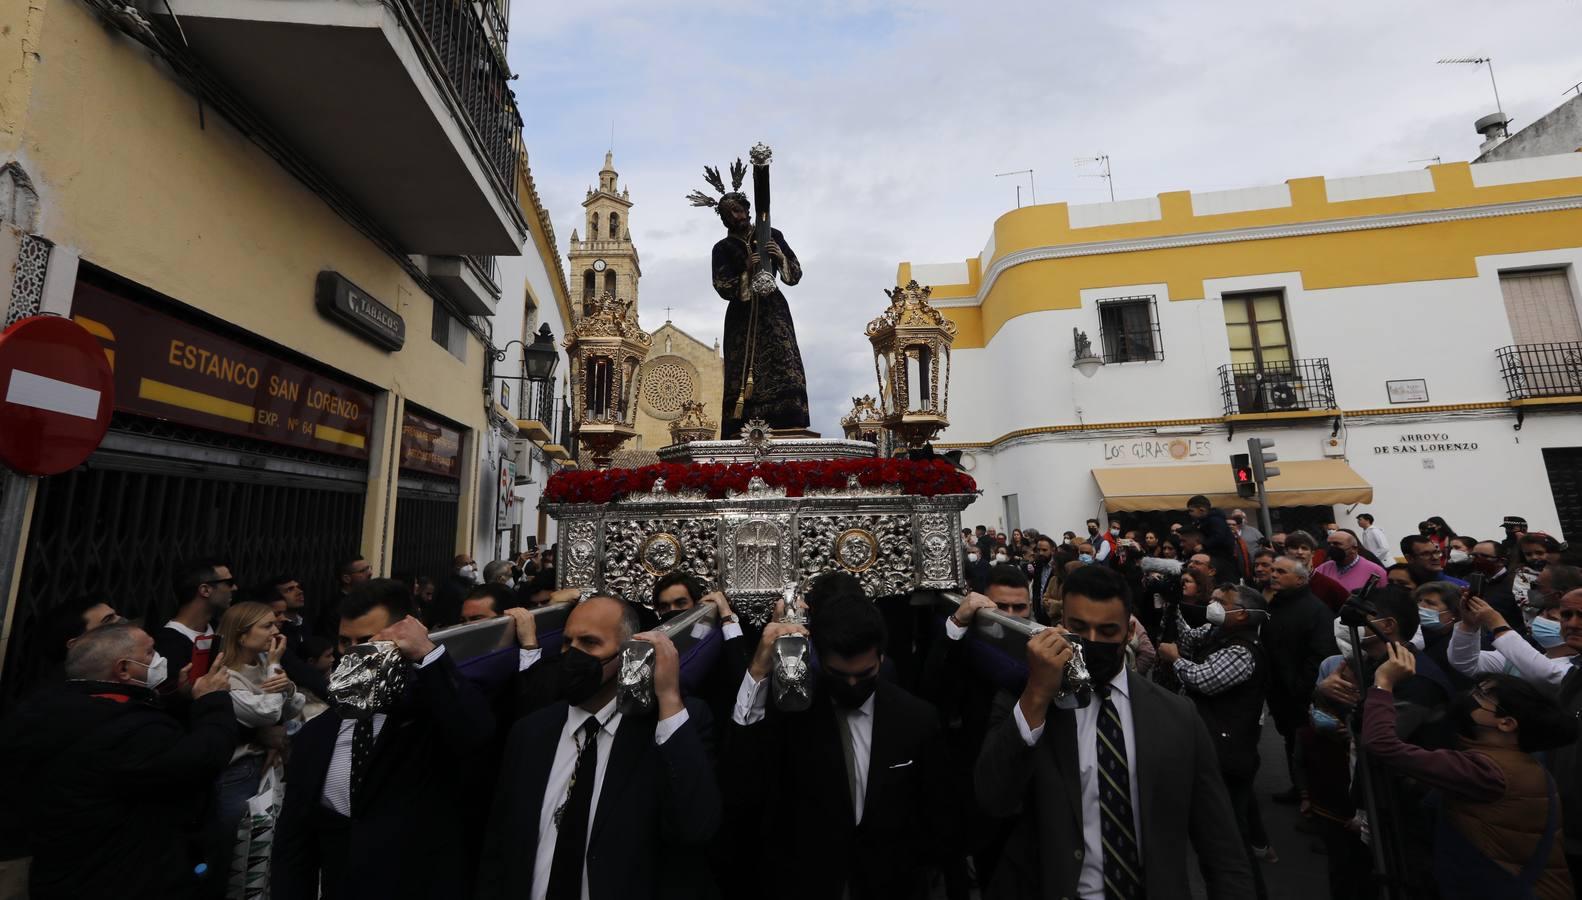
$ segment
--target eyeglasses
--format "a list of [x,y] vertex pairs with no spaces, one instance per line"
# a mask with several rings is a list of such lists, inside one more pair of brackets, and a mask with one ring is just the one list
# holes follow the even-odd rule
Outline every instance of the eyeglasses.
[[237,584],[237,580],[234,578],[219,579],[202,582],[203,584],[211,586],[222,585],[227,585],[232,588],[235,588]]

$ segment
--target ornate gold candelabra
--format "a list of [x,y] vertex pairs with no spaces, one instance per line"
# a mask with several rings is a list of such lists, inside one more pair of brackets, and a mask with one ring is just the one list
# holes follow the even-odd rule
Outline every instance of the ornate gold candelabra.
[[571,381],[573,419],[579,441],[589,453],[596,468],[608,468],[613,454],[620,445],[635,435],[636,404],[641,380],[641,364],[651,347],[651,336],[638,326],[631,301],[622,301],[607,292],[594,301],[577,323],[564,345],[572,362]]
[[914,281],[884,292],[892,299],[889,308],[867,325],[866,333],[873,346],[879,385],[880,423],[912,449],[924,446],[949,424],[947,416],[951,349],[956,333],[955,326],[928,302],[931,289]]

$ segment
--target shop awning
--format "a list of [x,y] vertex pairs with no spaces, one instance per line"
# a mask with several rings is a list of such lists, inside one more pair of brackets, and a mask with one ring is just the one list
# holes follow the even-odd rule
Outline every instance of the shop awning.
[[[1092,470],[1107,510],[1115,512],[1185,509],[1188,500],[1194,495],[1203,494],[1217,507],[1245,506],[1249,501],[1237,496],[1230,464],[1194,465],[1100,468]],[[1270,506],[1279,507],[1366,503],[1373,500],[1373,487],[1342,459],[1282,461],[1275,464],[1282,472],[1267,483]]]

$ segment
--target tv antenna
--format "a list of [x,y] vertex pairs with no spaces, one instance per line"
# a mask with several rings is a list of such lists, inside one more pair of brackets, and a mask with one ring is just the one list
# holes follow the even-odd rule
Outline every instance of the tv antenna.
[[1431,162],[1434,164],[1438,165],[1442,164],[1441,156],[1434,156],[1425,158],[1408,160],[1409,163]]
[[[1027,175],[1029,179],[1030,193],[1033,205],[1037,205],[1036,194],[1036,187],[1034,179],[1034,170],[1030,168],[1022,170],[1017,170],[1009,172],[995,174],[996,178],[1012,176]],[[1020,184],[1016,185],[1017,195],[1017,207],[1021,208],[1021,203]]]
[[1108,185],[1110,201],[1114,203],[1115,197],[1109,155],[1101,154],[1096,156],[1076,158],[1073,163],[1079,167],[1092,164],[1097,164],[1102,167],[1100,172],[1092,174],[1083,173],[1080,177],[1090,177],[1103,178]]
[[1478,57],[1450,57],[1440,58],[1436,64],[1449,64],[1482,65],[1487,66],[1489,72],[1497,110],[1501,117],[1504,118],[1503,110],[1499,96],[1491,58],[1482,56]]
[[1582,96],[1582,82],[1578,82],[1578,83],[1567,89],[1562,95],[1575,92],[1580,96]]

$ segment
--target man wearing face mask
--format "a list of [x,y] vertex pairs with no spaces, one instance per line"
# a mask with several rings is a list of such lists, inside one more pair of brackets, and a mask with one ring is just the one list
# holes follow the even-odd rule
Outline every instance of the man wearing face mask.
[[1453,688],[1460,690],[1470,687],[1471,681],[1456,669],[1448,658],[1449,647],[1462,612],[1461,603],[1462,590],[1449,582],[1431,582],[1413,590],[1411,596],[1419,610],[1419,631],[1412,641],[1413,646],[1427,655],[1444,672]]
[[1098,519],[1089,519],[1086,524],[1089,535],[1089,540],[1093,548],[1091,562],[1108,562],[1116,547],[1115,537],[1109,531],[1101,531]]
[[488,755],[497,722],[487,697],[475,683],[460,674],[450,654],[430,639],[426,627],[411,615],[411,586],[392,579],[374,579],[345,597],[340,610],[339,647],[343,653],[360,644],[389,641],[412,671],[410,687],[384,710],[366,718],[329,714],[314,717],[294,736],[287,770],[286,793],[277,827],[271,883],[274,897],[320,897],[329,900],[357,897],[447,898],[468,895],[476,868],[476,848],[467,841],[474,802],[467,775]]
[[1193,701],[1210,734],[1249,858],[1258,897],[1267,896],[1259,866],[1252,855],[1256,798],[1251,786],[1260,764],[1258,746],[1261,733],[1267,666],[1257,632],[1269,619],[1266,601],[1257,590],[1245,586],[1221,585],[1207,609],[1207,623],[1193,630],[1179,622],[1180,644],[1162,644],[1157,648],[1161,661],[1172,666],[1185,694]]
[[1262,641],[1270,662],[1267,698],[1270,713],[1285,742],[1287,764],[1293,787],[1275,795],[1276,802],[1295,803],[1300,799],[1299,779],[1293,757],[1297,730],[1306,725],[1308,705],[1320,662],[1336,652],[1332,629],[1333,613],[1308,590],[1309,572],[1301,562],[1289,557],[1278,557],[1271,566],[1271,582],[1274,592],[1269,604],[1271,620],[1262,633]]
[[[677,649],[662,632],[635,633],[637,613],[612,595],[594,594],[575,607],[564,628],[560,680],[562,700],[520,721],[511,732],[484,852],[477,897],[540,900],[640,900],[661,895],[661,888],[697,897],[710,891],[696,880],[707,877],[680,852],[712,838],[720,820],[720,796],[709,756],[710,716],[703,702],[682,700]],[[628,717],[617,710],[616,681],[621,648],[628,639],[653,643],[656,714]]]
[[802,900],[806,898],[921,898],[927,896],[927,874],[943,855],[947,836],[960,825],[955,776],[945,771],[939,718],[934,708],[879,675],[888,638],[882,613],[865,595],[849,592],[824,599],[818,606],[811,637],[820,672],[812,706],[804,712],[784,713],[768,704],[774,640],[784,633],[807,633],[800,625],[769,624],[738,694],[727,757],[733,794],[752,797],[777,835],[794,835],[809,864],[780,866],[752,896]]
[[[1188,898],[1187,846],[1194,848],[1209,897],[1250,898],[1255,894],[1248,855],[1242,844],[1211,739],[1191,702],[1125,669],[1123,647],[1130,629],[1130,598],[1123,578],[1102,566],[1084,566],[1066,578],[1062,629],[1046,629],[1027,642],[1028,681],[1016,703],[1002,702],[973,772],[980,807],[991,815],[1023,817],[1012,845],[1007,847],[988,896],[1098,900],[1109,897]],[[1088,696],[1060,696],[1073,641],[1080,641],[1094,688]],[[1169,790],[1140,790],[1138,785],[1169,785]]]
[[70,649],[66,661],[66,683],[43,690],[24,704],[0,729],[0,767],[17,774],[0,809],[0,833],[18,835],[32,855],[28,895],[37,900],[98,897],[186,897],[197,891],[199,854],[191,853],[187,835],[196,823],[213,781],[229,761],[238,737],[228,689],[228,670],[220,664],[193,682],[186,726],[162,708],[155,690],[170,676],[168,664],[155,650],[153,638],[132,624],[113,622],[83,634]]

